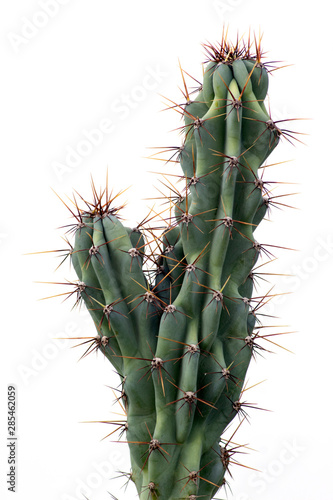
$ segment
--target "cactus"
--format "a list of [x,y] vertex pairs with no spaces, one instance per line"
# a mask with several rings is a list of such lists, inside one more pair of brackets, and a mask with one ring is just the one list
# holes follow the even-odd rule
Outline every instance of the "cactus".
[[273,201],[259,171],[283,135],[289,141],[294,133],[280,128],[267,111],[264,104],[271,66],[262,62],[261,41],[231,44],[224,35],[220,44],[204,46],[207,56],[202,84],[193,98],[185,85],[183,104],[169,104],[183,115],[183,142],[179,147],[167,148],[175,162],[180,164],[184,189],[180,192],[175,185],[165,200],[173,209],[168,216],[152,212],[135,229],[123,226],[116,198],[107,188],[99,193],[93,185],[93,200],[88,202],[82,198],[83,207],[75,200],[74,223],[70,229],[75,235],[75,243],[69,254],[79,281],[73,284],[78,303],[82,301],[90,312],[98,333],[91,338],[85,354],[98,349],[107,357],[120,376],[121,384],[119,399],[126,411],[127,420],[119,424],[120,441],[129,445],[132,469],[129,476],[136,486],[140,499],[211,499],[225,482],[230,460],[238,449],[223,441],[225,430],[237,415],[240,422],[248,418],[247,409],[252,405],[243,400],[244,383],[249,364],[256,351],[264,349],[259,344],[258,311],[269,296],[253,297],[256,262],[261,255],[271,257],[270,247],[256,242],[254,233]]

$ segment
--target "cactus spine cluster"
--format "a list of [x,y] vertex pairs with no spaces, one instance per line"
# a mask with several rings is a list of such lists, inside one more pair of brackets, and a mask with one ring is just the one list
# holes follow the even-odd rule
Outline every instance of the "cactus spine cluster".
[[246,418],[247,403],[242,400],[245,376],[256,346],[257,307],[261,300],[252,296],[257,258],[269,251],[254,238],[255,230],[267,212],[270,201],[259,171],[284,132],[271,118],[264,105],[268,87],[269,66],[263,64],[260,43],[254,42],[230,44],[224,36],[220,44],[204,46],[208,55],[202,84],[194,97],[185,88],[183,104],[172,104],[183,116],[183,144],[170,150],[182,170],[183,191],[174,187],[172,195],[165,199],[174,206],[169,218],[151,214],[134,229],[123,226],[113,195],[106,189],[99,193],[93,187],[93,201],[77,209],[72,230],[75,234],[75,243],[69,254],[79,281],[74,285],[78,300],[83,300],[98,330],[89,348],[100,349],[118,372],[121,380],[120,398],[128,418],[120,425],[122,441],[128,443],[131,457],[131,480],[135,483],[140,499],[211,499],[225,482],[230,459],[235,452],[220,439],[226,428],[237,415]]

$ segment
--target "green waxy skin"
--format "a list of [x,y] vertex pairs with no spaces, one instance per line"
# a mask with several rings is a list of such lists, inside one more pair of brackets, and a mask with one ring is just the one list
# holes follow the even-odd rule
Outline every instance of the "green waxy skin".
[[[80,225],[75,232],[75,243],[72,255],[73,266],[81,283],[81,296],[93,319],[99,336],[105,343],[99,346],[121,377],[120,399],[127,414],[127,425],[120,440],[129,444],[132,465],[131,478],[137,488],[140,500],[211,499],[225,482],[231,452],[222,444],[221,436],[235,417],[242,417],[242,390],[254,347],[252,336],[258,320],[252,310],[253,281],[251,274],[261,252],[253,234],[266,213],[267,208],[258,170],[279,142],[280,132],[271,120],[264,103],[268,87],[268,73],[261,61],[260,48],[253,54],[224,40],[218,52],[212,45],[202,84],[195,98],[188,95],[186,104],[179,106],[184,118],[184,139],[177,158],[183,173],[184,190],[180,198],[174,201],[174,211],[169,223],[154,239],[158,250],[151,252],[145,227],[133,229],[124,226],[107,198],[105,204],[95,193],[95,202],[80,212]],[[156,226],[162,227],[157,215]]]

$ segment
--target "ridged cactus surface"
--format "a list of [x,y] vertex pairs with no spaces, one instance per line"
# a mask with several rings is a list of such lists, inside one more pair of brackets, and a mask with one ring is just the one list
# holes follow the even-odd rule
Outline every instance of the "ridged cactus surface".
[[253,270],[259,256],[269,251],[255,239],[255,231],[266,212],[270,201],[259,171],[283,134],[265,108],[269,70],[262,61],[260,42],[230,44],[224,36],[221,44],[204,46],[207,54],[203,82],[194,95],[184,91],[185,103],[171,105],[183,115],[182,142],[179,147],[169,148],[173,160],[181,165],[183,188],[176,184],[171,195],[164,200],[173,207],[169,215],[151,213],[135,229],[123,226],[115,198],[106,190],[99,192],[95,189],[92,203],[84,202],[74,215],[75,244],[70,254],[79,281],[75,285],[78,301],[82,298],[91,315],[97,330],[91,346],[102,351],[120,375],[121,385],[119,397],[126,411],[127,421],[119,424],[120,441],[128,443],[131,457],[131,480],[135,483],[140,499],[211,499],[225,482],[229,463],[236,449],[222,441],[224,431],[235,417],[247,418],[247,403],[241,399],[246,373],[256,345],[257,308],[261,299],[253,296],[254,279]]

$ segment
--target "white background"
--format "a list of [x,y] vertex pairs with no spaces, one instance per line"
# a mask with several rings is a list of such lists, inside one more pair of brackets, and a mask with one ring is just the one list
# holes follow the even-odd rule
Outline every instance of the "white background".
[[[94,328],[87,314],[71,311],[70,300],[62,304],[62,297],[40,301],[44,297],[67,291],[66,287],[33,283],[37,281],[63,281],[75,277],[66,262],[55,274],[59,259],[50,253],[28,256],[24,253],[65,248],[58,227],[69,223],[68,212],[51,189],[62,197],[71,196],[73,188],[88,196],[91,173],[98,187],[104,183],[107,167],[114,192],[132,186],[122,199],[129,202],[124,214],[132,227],[146,215],[149,202],[142,200],[156,195],[157,176],[148,172],[162,168],[164,163],[145,159],[151,152],[147,147],[180,144],[177,133],[168,132],[180,126],[179,115],[171,111],[160,112],[165,107],[162,95],[181,101],[178,57],[184,69],[200,81],[204,56],[201,42],[220,40],[223,24],[229,25],[230,39],[252,30],[264,33],[263,44],[267,59],[293,65],[271,74],[270,102],[273,119],[312,118],[287,124],[287,128],[310,134],[292,147],[284,140],[272,157],[272,162],[294,160],[266,170],[265,179],[300,183],[296,186],[278,185],[275,193],[301,192],[284,200],[299,208],[272,212],[273,222],[266,222],[258,231],[258,241],[293,248],[298,251],[276,250],[277,259],[270,271],[296,275],[292,277],[271,277],[277,293],[292,291],[292,295],[279,297],[267,312],[282,319],[268,319],[266,324],[289,325],[276,331],[298,331],[277,340],[295,354],[280,349],[253,364],[248,385],[267,380],[246,393],[246,399],[272,411],[250,411],[251,423],[243,425],[235,441],[255,449],[238,458],[261,473],[234,465],[227,498],[237,500],[329,500],[333,498],[331,475],[331,398],[332,323],[331,318],[332,244],[331,105],[331,25],[325,2],[248,0],[202,1],[137,1],[77,0],[57,1],[19,0],[1,3],[0,153],[1,159],[1,298],[0,477],[1,498],[23,500],[83,500],[108,500],[111,493],[120,499],[135,498],[134,488],[120,489],[126,479],[108,480],[130,469],[126,445],[101,440],[110,430],[110,426],[80,422],[112,419],[112,412],[120,412],[110,388],[118,383],[108,362],[95,354],[77,362],[84,350],[70,348],[76,342],[57,338],[94,335]],[[17,387],[17,494],[7,492],[6,397],[8,383]],[[66,156],[102,124],[110,126],[110,130],[61,175],[55,165],[66,164]],[[223,490],[217,498],[226,498]]]

